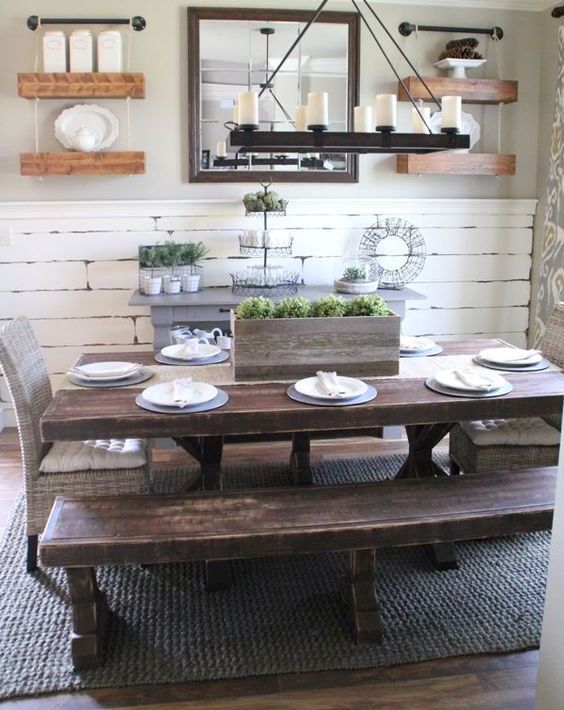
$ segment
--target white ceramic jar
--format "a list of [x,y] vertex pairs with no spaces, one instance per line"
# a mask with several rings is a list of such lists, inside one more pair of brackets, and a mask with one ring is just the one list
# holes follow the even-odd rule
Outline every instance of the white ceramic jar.
[[67,56],[66,37],[63,31],[48,31],[44,33],[42,45],[43,45],[43,71],[47,73],[57,72],[62,73],[67,72]]
[[97,59],[99,72],[123,72],[123,66],[122,37],[121,32],[114,30],[100,32],[97,39]]
[[92,35],[89,30],[76,30],[71,33],[69,41],[70,67],[70,72],[93,72],[93,44]]

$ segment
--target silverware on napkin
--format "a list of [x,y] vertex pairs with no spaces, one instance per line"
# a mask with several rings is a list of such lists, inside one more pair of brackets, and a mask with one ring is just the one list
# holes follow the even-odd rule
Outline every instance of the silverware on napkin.
[[316,373],[320,389],[332,398],[345,398],[348,393],[347,391],[339,381],[336,372],[329,372],[319,371]]

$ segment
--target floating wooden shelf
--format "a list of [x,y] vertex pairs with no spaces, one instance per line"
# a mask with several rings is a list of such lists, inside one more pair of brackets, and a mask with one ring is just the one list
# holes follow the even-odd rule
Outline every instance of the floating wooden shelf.
[[137,99],[145,98],[145,88],[144,75],[140,73],[72,73],[18,73],[18,96],[26,98],[94,98],[115,99],[131,97]]
[[[513,81],[486,79],[476,79],[468,78],[464,79],[444,77],[424,77],[425,81],[437,98],[447,95],[461,95],[463,103],[488,104],[512,103],[518,101],[518,81]],[[415,75],[403,79],[405,86],[414,99],[431,100],[428,92],[420,80]],[[409,97],[400,83],[398,89],[398,101],[409,101]]]
[[145,170],[145,152],[117,152],[94,152],[90,153],[74,152],[34,153],[20,153],[20,174],[27,176],[56,175],[120,175],[143,174]]
[[483,153],[464,153],[442,152],[438,153],[418,155],[414,154],[402,154],[397,156],[397,173],[406,174],[436,174],[459,175],[514,175],[516,168],[516,156],[509,154]]

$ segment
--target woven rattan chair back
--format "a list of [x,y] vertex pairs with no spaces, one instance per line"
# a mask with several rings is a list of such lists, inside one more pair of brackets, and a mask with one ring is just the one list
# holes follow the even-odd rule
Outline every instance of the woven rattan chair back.
[[19,435],[25,478],[27,482],[37,478],[39,465],[49,446],[41,442],[39,427],[39,421],[52,396],[52,392],[50,382],[39,344],[26,317],[18,317],[0,328],[0,363],[14,407]]
[[541,343],[541,349],[545,357],[560,368],[564,369],[564,304],[558,304],[555,308],[546,326],[546,330]]

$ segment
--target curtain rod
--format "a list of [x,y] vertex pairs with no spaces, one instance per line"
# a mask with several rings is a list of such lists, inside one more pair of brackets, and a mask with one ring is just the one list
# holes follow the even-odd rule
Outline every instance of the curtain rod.
[[564,6],[554,7],[551,13],[552,17],[556,18],[560,18],[564,17]]
[[445,32],[471,34],[486,34],[490,36],[496,36],[498,40],[502,39],[504,35],[502,28],[495,26],[491,28],[468,28],[441,26],[420,25],[408,22],[402,22],[398,27],[400,34],[407,37],[416,31],[428,31]]
[[27,19],[26,23],[28,28],[33,31],[44,25],[63,24],[61,25],[72,24],[104,24],[115,25],[120,24],[127,25],[131,25],[132,29],[136,31],[142,31],[146,26],[146,20],[141,16],[135,16],[131,18],[46,18],[35,15],[31,15]]

